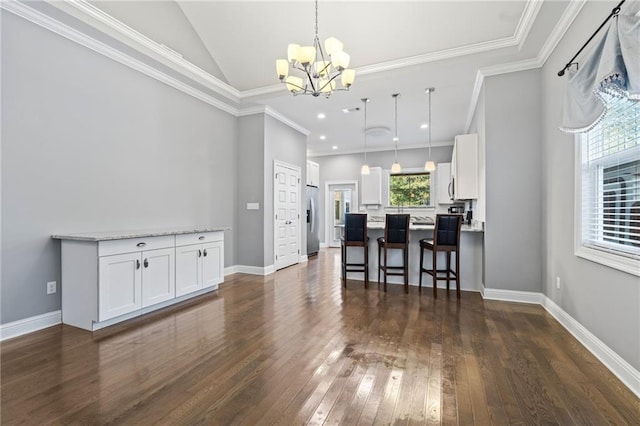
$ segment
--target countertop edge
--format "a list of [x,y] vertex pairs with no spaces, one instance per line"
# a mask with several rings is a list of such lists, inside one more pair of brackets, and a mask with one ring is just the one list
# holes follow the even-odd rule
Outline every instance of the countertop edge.
[[231,227],[218,227],[214,228],[209,228],[179,229],[156,231],[115,231],[112,233],[105,232],[103,236],[102,233],[55,234],[51,235],[52,239],[64,240],[87,241],[92,241],[97,242],[102,241],[152,237],[159,236],[179,235],[186,234],[223,231],[231,230]]

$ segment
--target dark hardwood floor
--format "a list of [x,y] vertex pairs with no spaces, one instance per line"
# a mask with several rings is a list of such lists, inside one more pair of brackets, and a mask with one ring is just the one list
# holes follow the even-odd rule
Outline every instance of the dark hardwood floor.
[[301,266],[294,266],[267,277],[238,274],[228,277],[218,292],[168,310],[93,333],[66,326],[57,326],[1,343],[1,424],[248,424],[478,424],[640,425],[640,400],[539,306],[482,300],[478,293],[463,292],[461,301],[442,292],[435,301],[429,288],[420,295],[414,286],[406,296],[402,285],[390,285],[386,294],[373,283],[365,290],[362,282],[349,280],[346,291],[341,286],[339,250],[330,248]]

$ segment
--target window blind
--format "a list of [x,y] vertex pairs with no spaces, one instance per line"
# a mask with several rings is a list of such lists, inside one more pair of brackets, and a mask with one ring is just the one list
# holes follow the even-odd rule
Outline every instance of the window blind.
[[582,244],[587,247],[614,253],[629,257],[640,259],[640,102],[604,94],[607,112],[595,127],[583,134],[582,161]]

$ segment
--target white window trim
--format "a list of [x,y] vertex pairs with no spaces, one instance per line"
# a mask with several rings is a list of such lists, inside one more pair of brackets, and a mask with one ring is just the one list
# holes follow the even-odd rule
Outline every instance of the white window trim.
[[[433,191],[436,187],[436,172],[427,172],[422,168],[403,168],[401,173],[405,173],[409,174],[414,173],[430,173],[431,176],[430,181],[430,196],[429,198],[430,204],[425,206],[403,206],[401,210],[418,210],[435,209],[434,195]],[[390,181],[391,169],[383,169],[383,194],[382,194],[384,206],[387,209],[395,209],[399,206],[390,206]]]
[[588,247],[582,246],[582,158],[581,154],[582,150],[582,142],[580,133],[575,135],[575,150],[574,157],[575,161],[574,198],[574,254],[578,257],[615,269],[640,277],[640,264],[637,260],[627,257]]

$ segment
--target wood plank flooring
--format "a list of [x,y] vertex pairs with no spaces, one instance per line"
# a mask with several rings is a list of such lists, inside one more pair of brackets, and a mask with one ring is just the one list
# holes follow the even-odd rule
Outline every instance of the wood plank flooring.
[[67,326],[57,326],[1,343],[1,424],[144,424],[242,424],[251,425],[274,424],[452,424],[469,425],[548,424],[571,425],[640,425],[640,401],[598,361],[539,306],[482,300],[478,293],[463,292],[461,301],[442,292],[435,301],[429,288],[421,294],[412,286],[407,296],[401,285],[390,285],[386,294],[373,283],[367,291],[359,281],[348,281],[346,291],[341,286],[339,249],[326,249],[306,263],[263,277],[238,274],[228,277],[218,292],[179,306],[94,333]]

